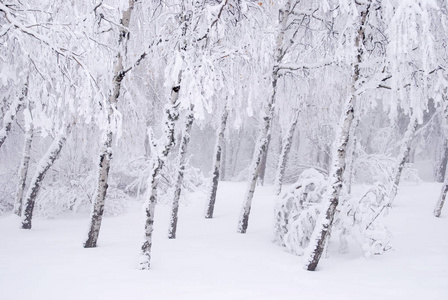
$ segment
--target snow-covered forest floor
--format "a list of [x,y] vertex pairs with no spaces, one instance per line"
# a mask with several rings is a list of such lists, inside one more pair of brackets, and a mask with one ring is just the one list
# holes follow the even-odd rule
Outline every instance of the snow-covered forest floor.
[[0,216],[0,299],[196,299],[258,299],[363,299],[422,299],[427,300],[448,299],[448,212],[443,212],[441,218],[435,218],[432,212],[441,187],[439,183],[401,184],[394,207],[385,221],[393,235],[392,249],[382,255],[364,258],[356,244],[350,243],[350,253],[342,254],[337,252],[338,240],[334,237],[330,244],[329,257],[322,260],[316,272],[304,271],[302,258],[287,253],[271,242],[272,234],[273,209],[275,198],[272,193],[272,186],[260,187],[256,191],[247,234],[236,234],[237,220],[247,183],[222,182],[219,189],[214,219],[203,219],[204,194],[191,195],[181,207],[177,240],[166,239],[170,207],[162,204],[157,207],[151,270],[142,272],[137,269],[138,253],[142,238],[143,213],[139,202],[129,203],[128,213],[117,217],[105,217],[97,248],[85,249],[81,245],[87,229],[88,216],[65,214],[51,220],[36,218],[32,231],[19,229],[19,218],[10,213]]

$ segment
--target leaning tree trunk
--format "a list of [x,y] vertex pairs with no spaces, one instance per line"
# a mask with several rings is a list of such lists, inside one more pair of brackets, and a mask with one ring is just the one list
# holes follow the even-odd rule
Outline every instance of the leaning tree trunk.
[[171,100],[171,104],[165,107],[165,119],[163,124],[165,124],[164,141],[163,148],[160,154],[154,153],[157,151],[152,151],[151,168],[151,172],[148,181],[148,189],[150,194],[145,203],[145,229],[144,240],[141,249],[141,254],[139,264],[139,268],[142,270],[148,270],[150,267],[151,252],[152,244],[152,235],[153,229],[155,208],[157,201],[157,191],[159,174],[163,167],[166,159],[172,148],[175,144],[175,138],[174,134],[175,124],[179,116],[178,109],[177,110],[178,104],[177,102],[180,89],[180,84],[181,74],[180,72],[179,77],[178,85],[172,88]]
[[348,102],[344,111],[343,119],[341,122],[341,128],[338,134],[338,139],[335,144],[332,155],[334,164],[331,170],[329,178],[331,185],[329,191],[327,192],[323,201],[323,208],[315,228],[308,247],[306,266],[307,270],[314,271],[324,250],[326,241],[329,236],[337,206],[339,202],[339,197],[343,182],[345,167],[345,161],[350,129],[354,114],[354,110],[353,106],[355,99],[354,92]]
[[221,117],[221,123],[219,129],[217,133],[214,155],[213,170],[210,191],[209,189],[205,213],[205,218],[213,218],[214,208],[215,204],[218,185],[220,177],[221,159],[222,150],[224,142],[224,134],[227,123],[228,113],[229,113],[227,108],[224,108],[223,113]]
[[183,132],[182,137],[181,144],[179,148],[179,156],[178,154],[179,162],[179,168],[175,185],[171,216],[168,237],[170,239],[176,239],[176,234],[178,218],[179,203],[182,186],[184,175],[185,170],[187,149],[190,139],[190,134],[192,126],[194,119],[193,105],[191,105],[190,109],[187,114]]
[[46,153],[40,160],[38,164],[34,175],[31,180],[29,188],[25,198],[24,206],[22,212],[22,229],[31,229],[32,225],[32,220],[35,201],[37,197],[43,180],[44,180],[45,176],[58,157],[65,143],[69,129],[68,128],[67,133],[61,133],[56,136]]
[[185,63],[185,55],[188,44],[186,37],[187,31],[191,23],[191,19],[190,12],[186,11],[184,6],[182,6],[181,29],[181,37],[177,51],[179,51],[182,66],[178,74],[177,79],[172,88],[170,102],[165,109],[165,119],[163,123],[165,127],[163,147],[160,154],[154,154],[152,161],[152,170],[148,182],[149,196],[145,203],[145,230],[143,243],[141,247],[141,253],[139,263],[139,270],[148,270],[150,266],[152,242],[152,235],[153,229],[155,208],[157,201],[157,196],[158,178],[167,157],[175,143],[174,128],[179,115],[178,109],[179,103],[178,99],[182,81],[182,75],[184,71]]
[[267,149],[268,140],[268,136],[273,115],[274,111],[274,106],[275,98],[278,76],[278,70],[274,69],[273,76],[274,78],[272,83],[273,87],[273,93],[265,109],[265,115],[263,118],[264,121],[262,129],[256,145],[254,154],[250,169],[250,174],[249,181],[242,209],[241,210],[238,225],[238,233],[246,233],[251,207],[251,205],[256,186],[256,184],[260,170],[261,163],[264,155]]
[[276,195],[280,194],[282,188],[283,178],[286,170],[286,166],[288,158],[289,153],[291,148],[293,137],[298,121],[299,111],[295,110],[293,114],[293,119],[290,126],[286,136],[285,137],[282,142],[282,147],[281,152],[278,163],[274,184],[274,190]]
[[31,124],[25,135],[25,141],[22,154],[22,158],[18,174],[19,174],[19,181],[17,186],[16,197],[14,207],[14,213],[20,217],[22,213],[22,209],[23,195],[25,190],[27,174],[28,173],[30,157],[31,147],[34,131],[32,124]]
[[322,204],[322,209],[309,243],[305,257],[306,261],[305,268],[310,271],[315,270],[324,251],[326,243],[330,235],[337,206],[338,206],[340,194],[343,184],[346,162],[347,148],[352,124],[354,117],[354,109],[356,101],[356,87],[358,83],[360,75],[360,65],[362,61],[363,48],[362,43],[364,36],[365,26],[370,7],[369,1],[360,15],[360,22],[358,31],[355,40],[355,45],[357,53],[352,76],[352,80],[351,95],[346,104],[342,118],[340,122],[341,126],[337,135],[332,155],[333,166],[329,177],[330,185],[329,189],[325,195]]
[[118,43],[119,45],[119,50],[116,56],[114,67],[113,87],[110,92],[107,105],[108,113],[108,127],[105,133],[103,144],[100,156],[99,167],[98,185],[92,206],[88,232],[86,241],[84,243],[84,248],[89,248],[96,247],[103,215],[108,184],[107,185],[109,173],[110,164],[112,157],[113,120],[120,92],[122,80],[124,79],[125,74],[123,66],[123,56],[127,49],[127,42],[129,38],[129,33],[128,28],[130,23],[131,15],[136,0],[129,0],[129,7],[123,14],[121,21],[122,28],[121,26]]
[[[434,212],[434,216],[436,217],[440,217],[443,206],[448,192],[448,163],[445,159],[445,163],[444,170],[445,168],[444,181],[441,193],[435,208]],[[445,134],[446,138],[445,140],[445,144],[448,145],[448,105],[447,103],[444,110],[445,120],[446,121],[445,128]]]
[[28,82],[29,78],[27,78],[27,80],[22,90],[22,95],[14,101],[13,102],[10,106],[4,117],[3,122],[3,128],[0,129],[0,148],[1,148],[7,137],[11,129],[12,125],[12,124],[18,112],[23,104],[23,102],[26,97],[28,93]]
[[267,150],[269,132],[274,112],[274,106],[276,98],[277,84],[279,76],[279,70],[278,65],[282,60],[285,54],[283,41],[290,11],[290,1],[285,2],[285,9],[281,11],[280,16],[281,29],[277,37],[277,43],[275,53],[275,65],[272,71],[272,95],[269,97],[264,109],[263,121],[260,134],[257,142],[249,171],[249,181],[238,223],[238,227],[237,231],[240,233],[246,233],[251,208],[251,204],[255,190],[256,184],[260,171],[260,166],[264,155]]
[[[440,217],[448,191],[448,172],[446,172],[445,175],[445,180],[442,187],[441,193],[437,202],[436,206],[434,210],[434,216],[436,217]],[[448,166],[447,164],[447,168],[448,170]]]
[[399,155],[397,158],[397,163],[395,169],[394,168],[393,182],[390,189],[388,205],[390,206],[393,202],[396,196],[401,177],[402,172],[404,168],[405,164],[408,159],[411,148],[412,141],[418,124],[417,118],[413,115],[411,115],[411,119],[405,133]]

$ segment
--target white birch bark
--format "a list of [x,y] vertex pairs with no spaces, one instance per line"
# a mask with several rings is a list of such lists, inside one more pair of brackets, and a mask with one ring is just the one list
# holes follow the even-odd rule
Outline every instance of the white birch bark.
[[193,105],[191,105],[190,109],[187,114],[184,126],[178,158],[179,160],[179,168],[175,185],[173,201],[172,206],[171,216],[168,237],[170,239],[175,239],[176,237],[177,226],[180,195],[182,190],[182,186],[184,175],[186,163],[187,154],[187,150],[190,139],[190,134],[192,126],[194,119]]
[[155,208],[157,201],[157,197],[158,177],[165,163],[166,158],[175,144],[174,130],[176,122],[179,116],[178,108],[179,104],[178,101],[182,80],[182,76],[185,65],[184,61],[187,48],[187,42],[186,37],[188,26],[190,25],[191,19],[190,12],[187,12],[184,6],[182,4],[182,15],[181,22],[182,28],[181,39],[179,43],[177,51],[179,51],[182,62],[182,66],[180,69],[177,77],[177,81],[172,88],[170,103],[166,106],[165,111],[166,113],[164,122],[165,126],[163,147],[160,153],[155,155],[151,162],[152,170],[148,182],[149,196],[145,203],[145,226],[144,239],[141,248],[141,253],[139,263],[139,270],[148,270],[150,266],[152,242],[152,236],[154,220]]
[[226,179],[228,167],[227,159],[228,155],[226,142],[223,134],[223,139],[221,144],[220,161],[219,180],[221,180],[222,181]]
[[448,140],[445,139],[442,146],[442,156],[440,160],[440,162],[441,162],[437,168],[435,176],[435,180],[442,183],[445,181],[445,177],[447,169],[448,159]]
[[177,107],[179,106],[177,102],[180,89],[180,82],[181,74],[179,74],[179,79],[178,84],[172,88],[171,99],[171,104],[168,104],[165,108],[165,115],[164,122],[165,126],[163,147],[160,154],[156,153],[153,153],[153,157],[151,161],[151,172],[148,181],[148,188],[149,196],[144,204],[145,208],[145,226],[144,239],[141,248],[141,254],[139,262],[139,269],[144,270],[148,270],[150,267],[152,240],[152,236],[154,220],[155,208],[157,201],[158,176],[164,165],[166,159],[172,148],[175,144],[174,127],[179,115]]
[[414,137],[415,132],[418,125],[418,119],[413,115],[411,115],[411,119],[405,133],[400,150],[400,152],[397,158],[396,165],[394,169],[393,181],[390,188],[388,205],[391,206],[395,198],[398,190],[398,186],[400,182],[402,172],[404,168],[405,164],[408,159],[411,148],[412,141]]
[[[444,180],[442,188],[441,193],[435,207],[434,212],[434,216],[436,217],[440,217],[448,191],[448,161],[444,161],[445,165],[444,167],[445,169],[445,173]],[[444,110],[445,119],[446,123],[445,126],[445,135],[446,139],[445,143],[448,144],[448,104],[446,104]]]
[[297,124],[298,120],[299,112],[300,111],[296,110],[293,115],[293,119],[290,126],[288,131],[282,142],[282,147],[281,152],[278,163],[274,184],[274,191],[276,195],[280,194],[282,187],[283,179],[285,172],[289,153],[291,148],[293,137]]
[[127,42],[129,38],[129,33],[128,28],[130,23],[132,11],[136,0],[129,0],[129,6],[127,10],[123,12],[122,18],[120,22],[122,26],[119,33],[119,37],[118,46],[119,50],[116,56],[114,67],[113,87],[109,94],[107,105],[108,113],[108,128],[105,134],[102,149],[100,156],[99,169],[98,184],[92,205],[88,234],[85,242],[84,243],[84,248],[89,248],[96,247],[103,215],[106,196],[108,185],[107,185],[110,166],[110,162],[112,158],[112,144],[113,134],[112,125],[114,116],[114,112],[117,108],[117,104],[120,93],[121,84],[125,74],[123,66],[123,57],[127,50]]
[[339,197],[343,184],[343,179],[345,168],[345,162],[348,139],[353,118],[354,113],[353,104],[355,100],[354,92],[346,104],[343,117],[341,121],[341,127],[337,136],[338,138],[335,144],[332,156],[333,166],[330,173],[329,180],[330,187],[323,200],[322,211],[318,219],[305,256],[306,258],[306,266],[307,270],[314,271],[320,259],[325,247],[325,244],[329,236],[333,222],[336,209],[339,203]]
[[66,141],[67,135],[69,130],[68,128],[67,133],[64,132],[57,134],[55,138],[44,156],[40,159],[33,177],[32,177],[28,191],[26,195],[24,205],[22,211],[22,229],[31,229],[32,225],[32,221],[33,213],[35,202],[39,192],[42,183],[48,171],[54,163],[58,157]]
[[[267,141],[266,148],[263,154],[260,165],[260,168],[258,181],[259,185],[264,186],[265,175],[266,171],[267,164],[267,160],[269,149],[270,144],[271,140],[271,135],[270,130],[267,136]],[[271,119],[271,123],[272,125],[272,121]]]
[[28,93],[28,84],[29,76],[22,90],[22,95],[14,100],[11,104],[3,119],[3,126],[0,130],[0,148],[1,148],[7,137],[11,129],[12,124],[18,113],[21,107],[24,103],[24,99],[25,99]]
[[261,162],[264,154],[267,149],[268,139],[267,137],[269,133],[271,121],[273,116],[274,110],[274,106],[275,98],[278,76],[278,70],[275,68],[274,73],[273,87],[274,91],[270,98],[268,103],[265,108],[265,115],[262,120],[264,120],[262,129],[256,145],[255,150],[250,168],[250,175],[248,185],[246,192],[245,197],[242,208],[240,213],[238,225],[238,233],[246,233],[247,230],[252,201],[255,190],[256,184],[260,170]]
[[22,212],[22,208],[23,196],[25,189],[29,165],[32,140],[33,140],[34,131],[32,123],[30,127],[27,131],[25,135],[25,141],[22,153],[22,158],[19,169],[18,173],[19,175],[19,179],[17,187],[16,194],[15,202],[13,211],[16,215],[21,216]]
[[360,13],[360,21],[355,39],[355,45],[357,52],[355,63],[353,65],[351,95],[345,106],[342,118],[340,122],[340,128],[334,146],[332,157],[333,166],[330,172],[328,190],[325,194],[322,203],[322,209],[318,219],[305,255],[305,268],[310,271],[315,270],[325,249],[326,243],[330,235],[336,210],[339,203],[340,192],[343,185],[344,175],[346,164],[347,147],[352,124],[354,117],[354,109],[356,101],[357,92],[356,87],[359,80],[360,70],[360,65],[362,61],[363,48],[362,43],[364,36],[365,25],[370,9],[371,0],[363,8]]
[[[347,188],[347,193],[351,195],[351,190],[353,182],[354,175],[355,169],[354,169],[356,157],[357,145],[358,142],[356,132],[360,122],[359,113],[358,113],[354,116],[354,120],[351,129],[349,141],[349,145],[348,149],[350,150],[349,154],[350,154],[347,159],[347,168],[348,172],[346,173],[347,175],[345,179],[345,183]],[[360,107],[360,103],[356,103],[355,111],[358,112]]]
[[[440,217],[446,198],[448,191],[448,172],[445,173],[445,179],[442,188],[441,193],[437,202],[433,213],[435,217]],[[447,171],[448,169],[448,164],[447,166]]]
[[283,43],[285,32],[290,11],[290,1],[286,1],[284,10],[280,13],[280,30],[277,37],[277,42],[275,54],[275,65],[272,71],[272,95],[269,97],[264,109],[264,115],[261,130],[252,160],[250,168],[248,187],[246,192],[238,223],[238,227],[237,231],[240,233],[246,233],[251,207],[253,197],[255,190],[257,179],[259,175],[261,162],[264,155],[267,149],[268,140],[268,136],[274,112],[274,106],[276,97],[277,83],[279,77],[278,73],[279,71],[278,66],[285,54]]
[[224,133],[226,128],[228,115],[228,109],[224,107],[223,113],[221,117],[221,123],[217,134],[214,153],[213,171],[212,175],[211,184],[210,191],[209,189],[207,200],[205,212],[205,218],[213,218],[214,208],[216,200],[216,197],[219,180],[220,179],[221,159],[223,149],[224,139]]

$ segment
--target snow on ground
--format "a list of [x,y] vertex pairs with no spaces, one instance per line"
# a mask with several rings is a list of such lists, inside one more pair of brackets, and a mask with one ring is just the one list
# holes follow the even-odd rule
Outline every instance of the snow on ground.
[[143,215],[140,203],[132,203],[127,215],[104,218],[98,248],[84,250],[81,245],[88,225],[87,216],[63,215],[53,220],[35,219],[32,230],[19,230],[19,219],[11,214],[0,217],[0,299],[152,299],[156,300],[177,299],[188,300],[285,299],[383,299],[416,299],[429,300],[448,299],[448,207],[439,219],[433,217],[432,210],[441,188],[441,184],[429,183],[401,186],[395,206],[387,218],[388,225],[393,234],[393,249],[380,256],[364,258],[355,244],[351,245],[351,252],[343,255],[337,252],[337,239],[330,243],[330,257],[322,260],[316,272],[307,272],[302,267],[302,258],[288,254],[271,242],[272,213],[274,202],[271,186],[257,188],[253,203],[248,232],[244,235],[236,233],[237,220],[246,185],[242,183],[221,182],[214,219],[203,219],[204,195],[190,196],[188,205],[181,206],[177,240],[166,239],[169,220],[169,206],[157,206],[152,263],[152,269],[148,271],[137,271],[137,263],[143,228]]

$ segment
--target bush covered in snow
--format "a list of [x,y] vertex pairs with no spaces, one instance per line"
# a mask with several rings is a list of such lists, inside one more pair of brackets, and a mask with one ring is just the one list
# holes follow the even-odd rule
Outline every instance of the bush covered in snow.
[[[314,169],[306,169],[299,177],[298,181],[288,190],[279,196],[275,209],[274,242],[283,247],[289,252],[298,255],[303,255],[304,251],[308,245],[321,209],[321,204],[327,189],[327,182],[322,174]],[[343,252],[347,251],[347,237],[350,236],[361,248],[365,256],[382,253],[389,248],[391,234],[382,222],[384,215],[387,211],[388,199],[386,189],[382,184],[376,183],[367,189],[360,197],[347,195],[343,193],[340,199],[339,209],[335,218],[333,234],[339,232],[340,238],[340,248]]]
[[314,229],[317,217],[319,213],[318,205],[321,201],[326,188],[326,181],[323,175],[314,169],[306,169],[299,177],[298,181],[288,190],[281,194],[275,208],[275,225],[274,242],[285,248],[289,251],[297,255],[302,255],[304,250],[308,244],[312,233]]
[[[367,154],[363,153],[356,158],[354,167],[355,179],[357,183],[374,184],[377,182],[385,182],[390,181],[393,176],[394,168],[397,159],[385,154]],[[402,173],[401,180],[409,182],[418,183],[422,182],[418,175],[417,169],[413,168],[413,164],[409,163],[406,163]]]
[[388,209],[387,205],[388,201],[387,191],[384,185],[376,182],[372,187],[367,189],[360,197],[345,197],[341,205],[335,221],[335,228],[340,230],[340,252],[347,252],[347,237],[350,236],[356,241],[361,248],[365,256],[369,256],[373,254],[380,254],[389,249],[389,243],[391,238],[391,234],[382,221],[384,216]]
[[[57,215],[65,212],[82,213],[87,213],[90,211],[96,187],[96,173],[92,171],[82,174],[70,174],[65,174],[44,185],[36,201],[36,214],[46,218],[51,218]],[[105,216],[114,216],[122,214],[127,211],[127,202],[131,197],[118,187],[113,177],[107,191],[107,200],[105,204],[104,213]]]

